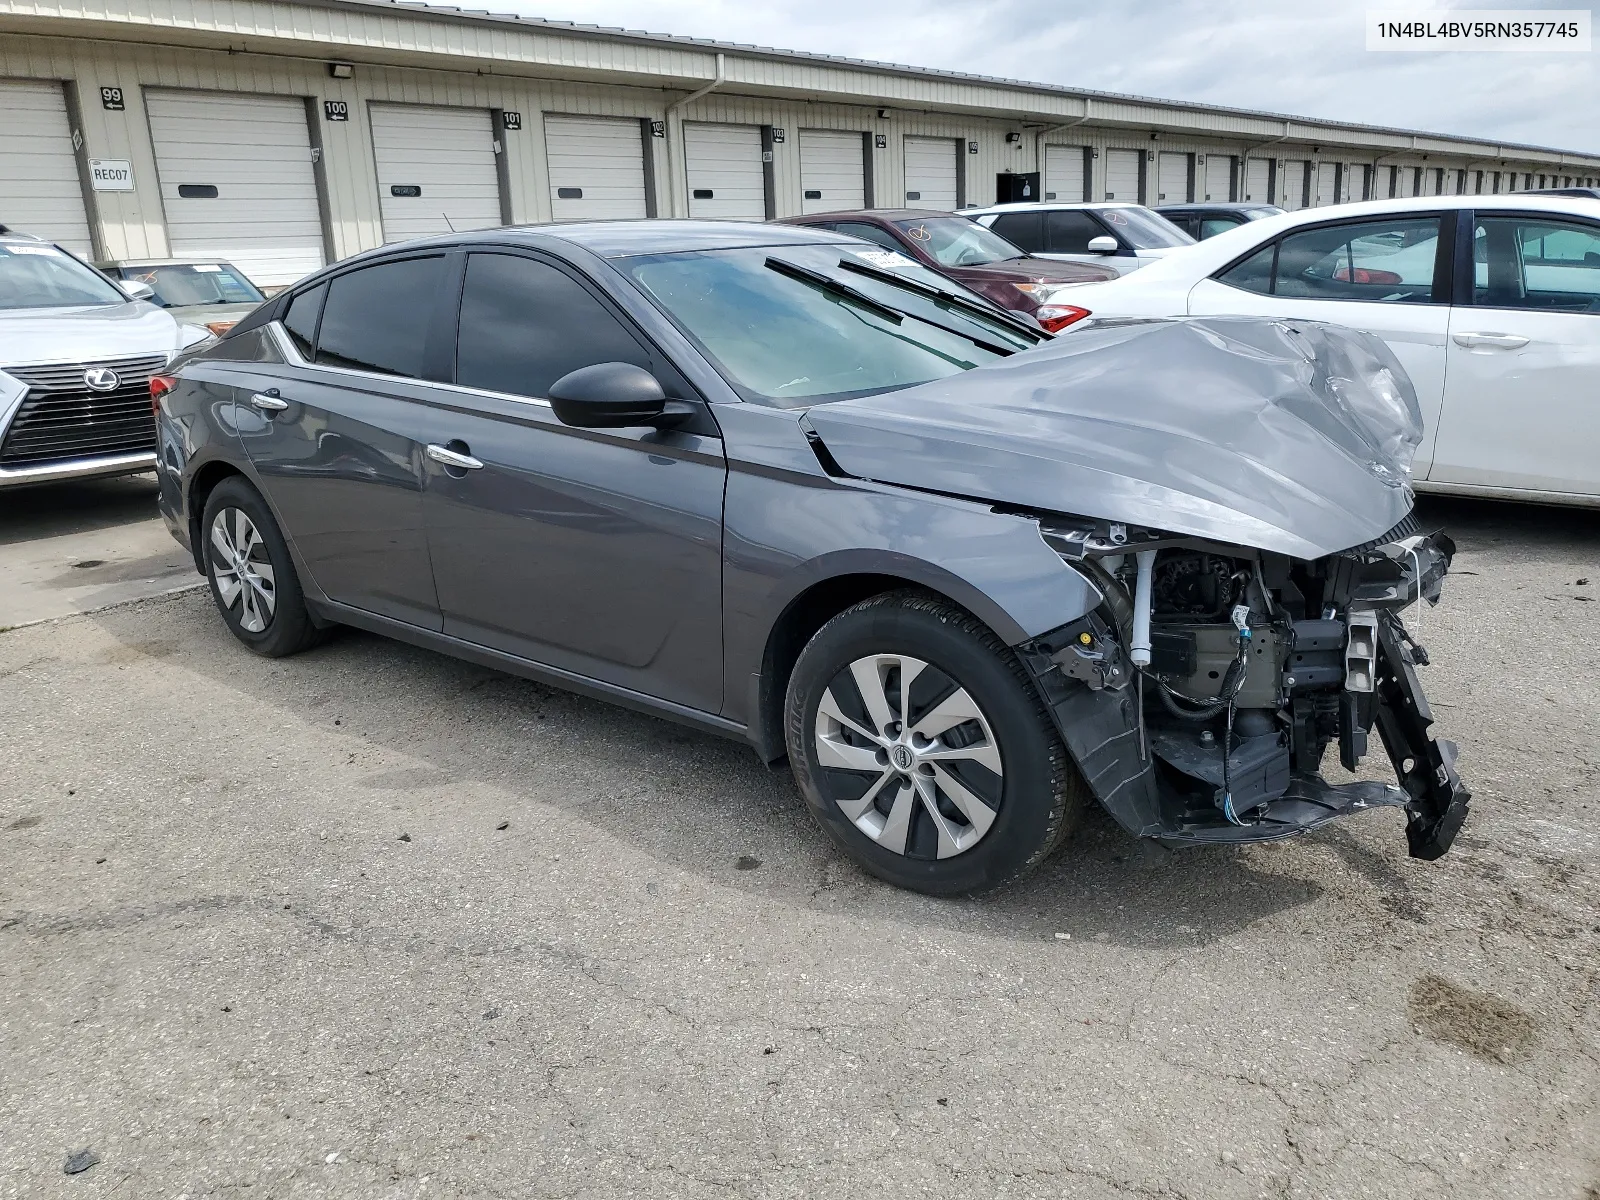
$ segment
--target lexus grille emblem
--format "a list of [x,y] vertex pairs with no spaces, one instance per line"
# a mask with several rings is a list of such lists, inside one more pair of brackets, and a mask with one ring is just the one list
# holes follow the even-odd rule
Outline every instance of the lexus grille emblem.
[[121,379],[115,371],[107,367],[92,367],[85,370],[83,377],[84,383],[91,389],[96,391],[107,392],[114,390],[120,385]]

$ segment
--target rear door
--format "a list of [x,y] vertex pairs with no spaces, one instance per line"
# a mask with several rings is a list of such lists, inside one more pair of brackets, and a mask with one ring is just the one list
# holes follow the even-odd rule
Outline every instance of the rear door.
[[474,252],[468,256],[461,296],[454,385],[438,415],[429,442],[480,464],[466,469],[429,459],[424,505],[446,634],[640,693],[715,713],[721,706],[721,526],[725,468],[721,442],[708,412],[696,426],[674,429],[574,429],[557,420],[546,398],[551,383],[574,369],[603,362],[630,362],[652,371],[673,396],[696,399],[672,367],[591,284],[563,265],[521,252]]
[[426,629],[439,630],[440,616],[422,518],[422,438],[429,426],[430,387],[424,381],[444,357],[440,339],[450,331],[441,302],[450,276],[449,259],[438,254],[388,260],[345,273],[293,297],[282,316],[288,364],[264,369],[260,378],[234,396],[240,436],[264,491],[317,586],[333,600]]
[[1478,212],[1473,230],[1475,276],[1469,304],[1458,305],[1451,314],[1445,401],[1430,482],[1589,495],[1600,494],[1600,248],[1600,221],[1544,213]]
[[1445,381],[1446,343],[1449,326],[1450,254],[1439,254],[1454,225],[1453,214],[1408,214],[1356,221],[1329,221],[1291,231],[1245,256],[1213,278],[1201,281],[1190,291],[1189,310],[1192,315],[1258,315],[1319,320],[1367,331],[1383,338],[1405,368],[1417,392],[1425,426],[1424,440],[1414,460],[1414,473],[1421,479],[1431,461]]

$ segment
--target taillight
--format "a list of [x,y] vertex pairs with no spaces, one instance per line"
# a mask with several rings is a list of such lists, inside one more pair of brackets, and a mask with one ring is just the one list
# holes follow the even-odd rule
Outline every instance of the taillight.
[[1092,315],[1091,311],[1077,306],[1058,304],[1040,306],[1032,314],[1044,329],[1052,333],[1056,333]]
[[1402,283],[1402,276],[1396,272],[1357,267],[1340,267],[1335,270],[1332,277],[1335,281],[1359,284],[1393,285]]
[[153,375],[150,380],[149,385],[152,413],[159,415],[160,401],[161,397],[174,388],[177,382],[176,377],[164,375]]

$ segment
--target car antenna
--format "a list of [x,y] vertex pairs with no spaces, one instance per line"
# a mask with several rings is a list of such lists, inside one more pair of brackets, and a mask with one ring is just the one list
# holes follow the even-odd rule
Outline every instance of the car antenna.
[[447,213],[441,213],[442,218],[446,221],[447,225],[452,233],[453,234],[457,232],[454,227]]

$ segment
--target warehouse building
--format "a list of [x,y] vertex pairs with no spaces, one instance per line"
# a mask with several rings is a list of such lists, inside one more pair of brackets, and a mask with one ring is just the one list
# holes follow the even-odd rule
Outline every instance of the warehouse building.
[[285,284],[325,263],[396,239],[508,223],[668,215],[751,220],[864,206],[953,209],[1037,189],[1045,199],[1268,200],[1290,209],[1369,197],[1498,192],[1600,181],[1600,156],[1102,93],[810,54],[375,0],[0,0],[0,222],[102,258],[224,256],[266,285]]

